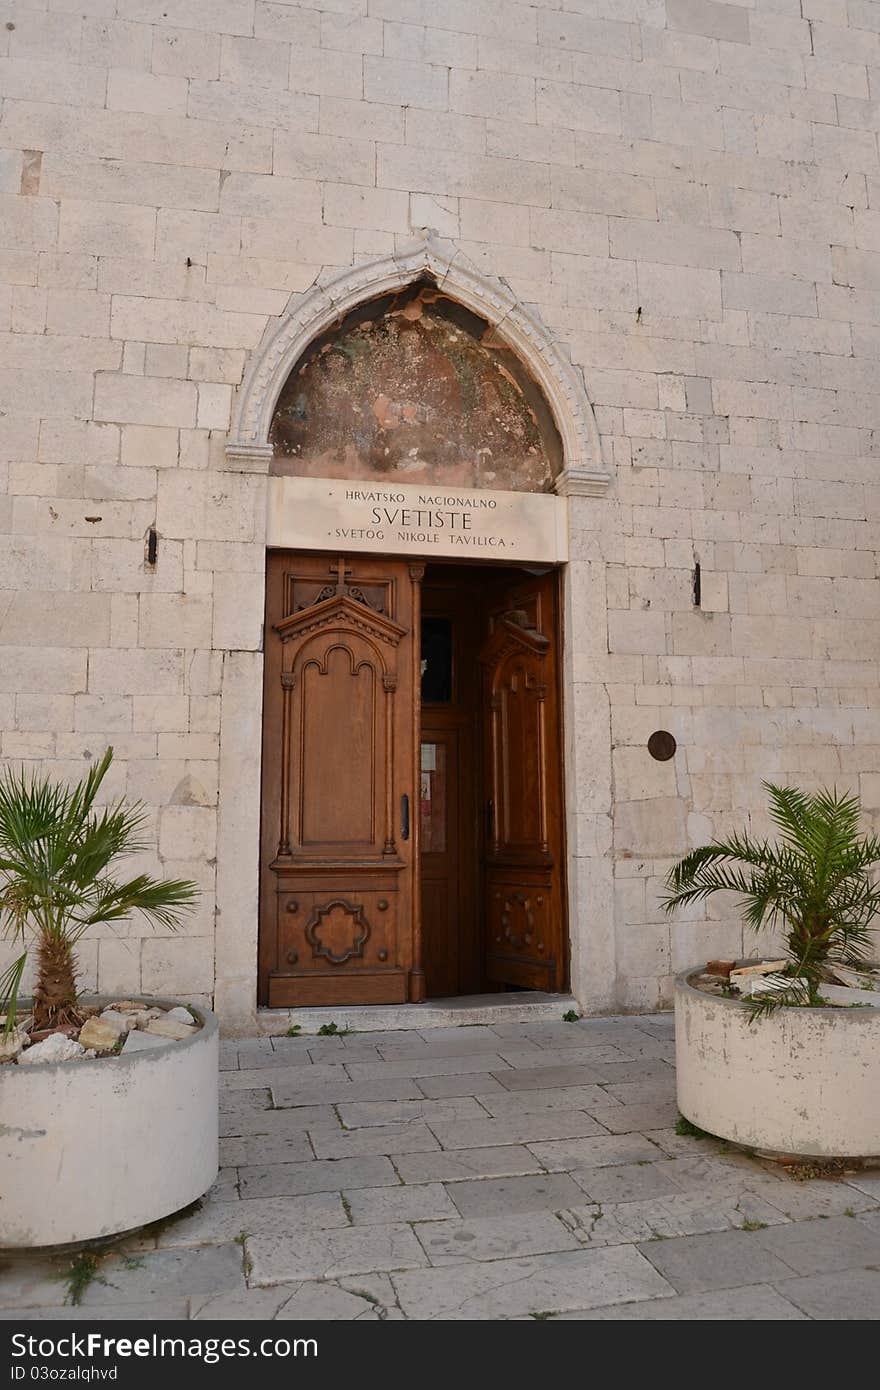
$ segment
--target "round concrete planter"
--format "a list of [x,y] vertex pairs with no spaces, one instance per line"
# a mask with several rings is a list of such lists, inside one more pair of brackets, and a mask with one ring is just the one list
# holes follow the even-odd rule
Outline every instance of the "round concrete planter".
[[134,1229],[187,1206],[210,1187],[218,1172],[218,1022],[213,1012],[198,1010],[204,1026],[192,1038],[114,1058],[18,1066],[7,1064],[0,1068],[0,1248],[29,1248],[88,1241]]
[[677,978],[675,988],[675,1021],[678,1106],[683,1116],[711,1134],[767,1152],[822,1158],[880,1156],[880,1008],[784,1008],[753,1023],[744,1004],[695,989],[688,980],[700,971],[689,970]]

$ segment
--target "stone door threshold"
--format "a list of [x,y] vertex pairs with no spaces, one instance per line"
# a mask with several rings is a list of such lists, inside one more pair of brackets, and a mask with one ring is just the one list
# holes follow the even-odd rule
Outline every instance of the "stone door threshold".
[[553,994],[536,991],[517,991],[493,994],[462,996],[431,1000],[420,1004],[315,1007],[284,1009],[259,1009],[257,1016],[258,1031],[263,1035],[282,1036],[296,1023],[304,1034],[315,1034],[322,1025],[335,1022],[340,1029],[349,1028],[356,1032],[392,1031],[538,1020],[560,1020],[566,1011],[579,1008],[576,1001],[570,994]]

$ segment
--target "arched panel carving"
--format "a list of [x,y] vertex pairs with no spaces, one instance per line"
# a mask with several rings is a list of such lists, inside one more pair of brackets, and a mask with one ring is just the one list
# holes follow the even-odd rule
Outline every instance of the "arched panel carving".
[[485,320],[526,366],[546,398],[562,442],[563,467],[556,480],[555,490],[562,494],[602,494],[610,481],[602,465],[597,426],[581,372],[532,308],[519,301],[503,281],[481,273],[454,244],[429,234],[390,255],[322,275],[309,291],[292,297],[287,312],[269,324],[237,394],[227,454],[228,467],[249,471],[268,471],[273,451],[268,439],[275,409],[287,378],[312,341],[361,303],[424,279]]

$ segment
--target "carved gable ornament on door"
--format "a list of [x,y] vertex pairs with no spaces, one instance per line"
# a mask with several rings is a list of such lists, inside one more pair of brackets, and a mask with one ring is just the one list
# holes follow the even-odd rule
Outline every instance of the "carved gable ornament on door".
[[526,614],[518,610],[511,610],[500,618],[480,655],[482,664],[493,666],[497,672],[501,670],[505,659],[513,653],[528,653],[541,659],[550,647],[549,639],[530,625]]
[[352,630],[388,647],[397,647],[406,634],[406,630],[384,615],[375,612],[363,602],[347,592],[321,600],[274,625],[283,643],[307,637],[323,629]]
[[611,480],[602,464],[598,428],[580,369],[572,361],[565,348],[542,323],[534,307],[523,304],[502,280],[484,274],[451,242],[429,233],[391,254],[341,270],[335,268],[322,274],[310,290],[291,297],[287,311],[268,325],[237,393],[225,464],[230,470],[268,473],[273,453],[269,438],[273,415],[285,382],[312,341],[358,305],[425,278],[444,292],[487,321],[525,365],[545,395],[563,443],[563,467],[553,486],[559,495],[603,495]]

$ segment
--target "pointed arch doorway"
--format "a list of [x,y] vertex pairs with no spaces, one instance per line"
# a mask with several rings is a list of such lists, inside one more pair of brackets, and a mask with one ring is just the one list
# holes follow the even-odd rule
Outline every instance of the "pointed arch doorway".
[[[565,562],[569,527],[579,528],[586,499],[605,494],[611,479],[602,462],[597,428],[580,369],[571,362],[565,343],[548,330],[533,306],[523,305],[503,282],[475,267],[453,244],[428,233],[376,260],[322,274],[311,289],[292,297],[285,313],[269,322],[260,345],[251,356],[236,398],[225,466],[232,472],[258,474],[274,471],[274,449],[270,434],[275,410],[284,385],[311,343],[353,308],[423,277],[483,318],[528,368],[549,406],[562,442],[561,469],[546,490],[569,503],[558,516],[560,547],[516,558],[530,561]],[[262,654],[234,653],[224,667],[221,742],[221,820],[218,865],[216,953],[216,1003],[228,1028],[247,1033],[255,1024],[254,1004],[267,1001],[263,929],[257,938],[259,884],[266,867],[259,853],[262,726],[259,717],[264,664]],[[578,769],[607,758],[600,727],[586,720],[586,733],[566,748],[569,784],[566,795],[571,817],[571,856],[567,877],[568,895],[582,896],[588,858],[599,895],[589,935],[575,935],[573,964],[579,997],[607,1005],[612,978],[606,968],[613,923],[603,906],[607,896],[607,864],[590,840],[580,847],[573,786]],[[338,558],[339,543],[286,517],[284,526],[273,525],[280,506],[270,496],[279,479],[271,478],[265,542],[269,558],[276,548],[299,554],[328,553],[328,564]],[[575,592],[591,611],[603,598],[585,564],[577,559],[558,570],[560,628],[571,634],[579,620],[571,613]],[[573,684],[574,645],[560,635],[566,706],[573,724],[589,684]],[[408,549],[392,558],[423,559],[430,568],[437,554]],[[552,498],[535,494],[531,501],[548,504]],[[267,624],[266,663],[270,660],[271,641]],[[255,989],[258,955],[260,988]]]
[[560,721],[557,571],[531,573],[520,567],[422,563],[390,557],[274,552],[268,566],[263,766],[263,815],[259,998],[270,1007],[396,1003],[509,988],[558,991],[566,984],[565,860]]

